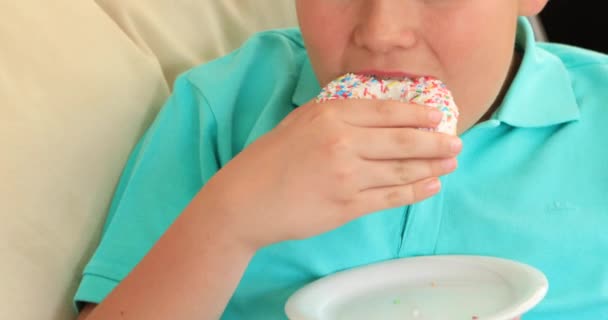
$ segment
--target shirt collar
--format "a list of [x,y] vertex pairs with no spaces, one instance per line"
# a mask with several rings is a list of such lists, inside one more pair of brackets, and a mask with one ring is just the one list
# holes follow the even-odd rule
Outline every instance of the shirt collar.
[[[579,110],[568,71],[562,61],[556,56],[537,46],[532,27],[527,18],[519,17],[516,45],[524,53],[521,65],[510,87],[505,96],[502,104],[491,118],[517,127],[538,127],[554,125],[579,119],[580,115]],[[322,90],[307,56],[302,66],[299,79],[291,101],[297,106],[303,105],[315,97]]]
[[521,17],[518,22],[518,28],[516,46],[524,52],[523,59],[515,78],[505,96],[502,104],[492,118],[516,127],[538,127],[554,125],[580,119],[579,109],[568,70],[562,61],[555,55],[537,46],[532,27],[528,19]]

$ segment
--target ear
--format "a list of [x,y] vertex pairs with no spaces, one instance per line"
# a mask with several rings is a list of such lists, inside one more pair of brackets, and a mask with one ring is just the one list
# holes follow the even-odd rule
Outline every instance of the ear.
[[546,5],[549,0],[518,0],[519,2],[519,15],[522,16],[532,16],[536,15],[542,11]]

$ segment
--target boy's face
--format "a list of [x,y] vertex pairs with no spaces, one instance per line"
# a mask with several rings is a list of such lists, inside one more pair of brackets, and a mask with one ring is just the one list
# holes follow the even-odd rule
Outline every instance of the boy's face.
[[490,108],[499,95],[507,77],[514,57],[514,45],[518,15],[535,15],[545,4],[547,0],[296,0],[299,22],[311,61],[319,81],[322,86],[346,72],[394,75],[424,75],[433,76],[443,81],[452,91],[461,112],[460,125],[461,129],[470,127]]

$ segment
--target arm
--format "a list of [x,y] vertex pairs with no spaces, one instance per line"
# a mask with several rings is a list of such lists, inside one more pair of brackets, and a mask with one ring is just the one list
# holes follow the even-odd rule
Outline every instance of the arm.
[[197,197],[161,238],[149,253],[101,304],[95,307],[88,305],[80,315],[79,320],[116,319],[219,319],[254,252],[253,248],[248,248],[234,241],[227,226],[217,219],[222,214],[205,214],[205,210],[199,202]]
[[[430,117],[428,108],[412,105],[408,108],[396,102],[376,102],[360,100],[346,108],[342,102],[329,102],[322,106],[313,103],[300,107],[273,130],[260,138],[240,153],[212,177],[145,256],[113,291],[86,319],[216,319],[220,317],[253,255],[258,248],[286,240],[307,238],[336,228],[367,213],[420,201],[437,193],[440,187],[437,177],[454,170],[459,149],[453,147],[458,138],[419,130],[414,128],[436,126],[438,117]],[[156,210],[158,217],[166,214],[157,210],[164,205],[148,195],[142,195],[136,206],[129,206],[127,196],[124,200],[125,213],[112,221],[112,226],[106,234],[108,245],[123,249],[110,258],[132,255],[128,245],[114,245],[115,241],[144,219],[150,219],[148,212]],[[157,184],[158,179],[138,183],[142,189],[149,185],[172,192],[185,183]],[[152,175],[173,174],[183,165],[178,165],[172,170],[151,170]],[[132,176],[142,179],[148,176],[140,173]],[[154,194],[162,197],[165,193],[155,189]],[[149,165],[145,168],[163,168]],[[174,154],[163,150],[162,154]]]

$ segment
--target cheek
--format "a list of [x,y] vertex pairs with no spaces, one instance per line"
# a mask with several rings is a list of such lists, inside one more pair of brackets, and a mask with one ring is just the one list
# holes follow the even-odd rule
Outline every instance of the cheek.
[[504,64],[505,50],[512,53],[513,39],[517,15],[515,0],[497,0],[487,1],[480,0],[465,2],[461,5],[442,10],[438,9],[425,11],[424,27],[428,32],[426,38],[432,42],[432,46],[443,67],[455,71],[450,72],[453,77],[455,72],[475,72],[475,66],[480,66],[496,68],[496,64]]
[[480,63],[484,60],[491,59],[492,53],[495,44],[494,35],[485,28],[471,20],[464,22],[464,18],[452,22],[446,19],[442,22],[427,27],[428,32],[426,36],[437,58],[442,66],[449,76],[453,76],[457,73],[464,71],[472,66],[472,64]]
[[344,54],[348,45],[350,31],[348,17],[332,15],[324,12],[330,12],[330,10],[316,10],[312,12],[304,11],[299,14],[300,26],[306,45],[307,51],[321,85],[325,84],[339,76],[344,67]]
[[508,21],[504,18],[496,17],[492,28],[488,27],[487,18],[482,19],[478,16],[459,16],[458,19],[447,19],[428,26],[428,30],[434,30],[429,33],[428,39],[433,39],[431,44],[443,71],[446,83],[454,92],[454,97],[462,103],[469,105],[482,106],[493,101],[500,90],[508,72],[513,52],[515,23]]
[[340,75],[340,74],[344,68],[344,56],[347,45],[347,42],[345,41],[346,35],[334,32],[330,33],[326,32],[325,27],[322,27],[323,30],[318,30],[316,34],[307,44],[307,49],[312,63],[317,73],[318,78],[322,85],[327,83]]
[[318,24],[310,27],[309,33],[306,39],[306,45],[309,52],[312,56],[321,57],[323,61],[327,61],[332,64],[337,60],[338,60],[345,47],[344,35],[339,31],[334,31],[330,32],[327,30],[336,30],[335,27],[328,24]]

